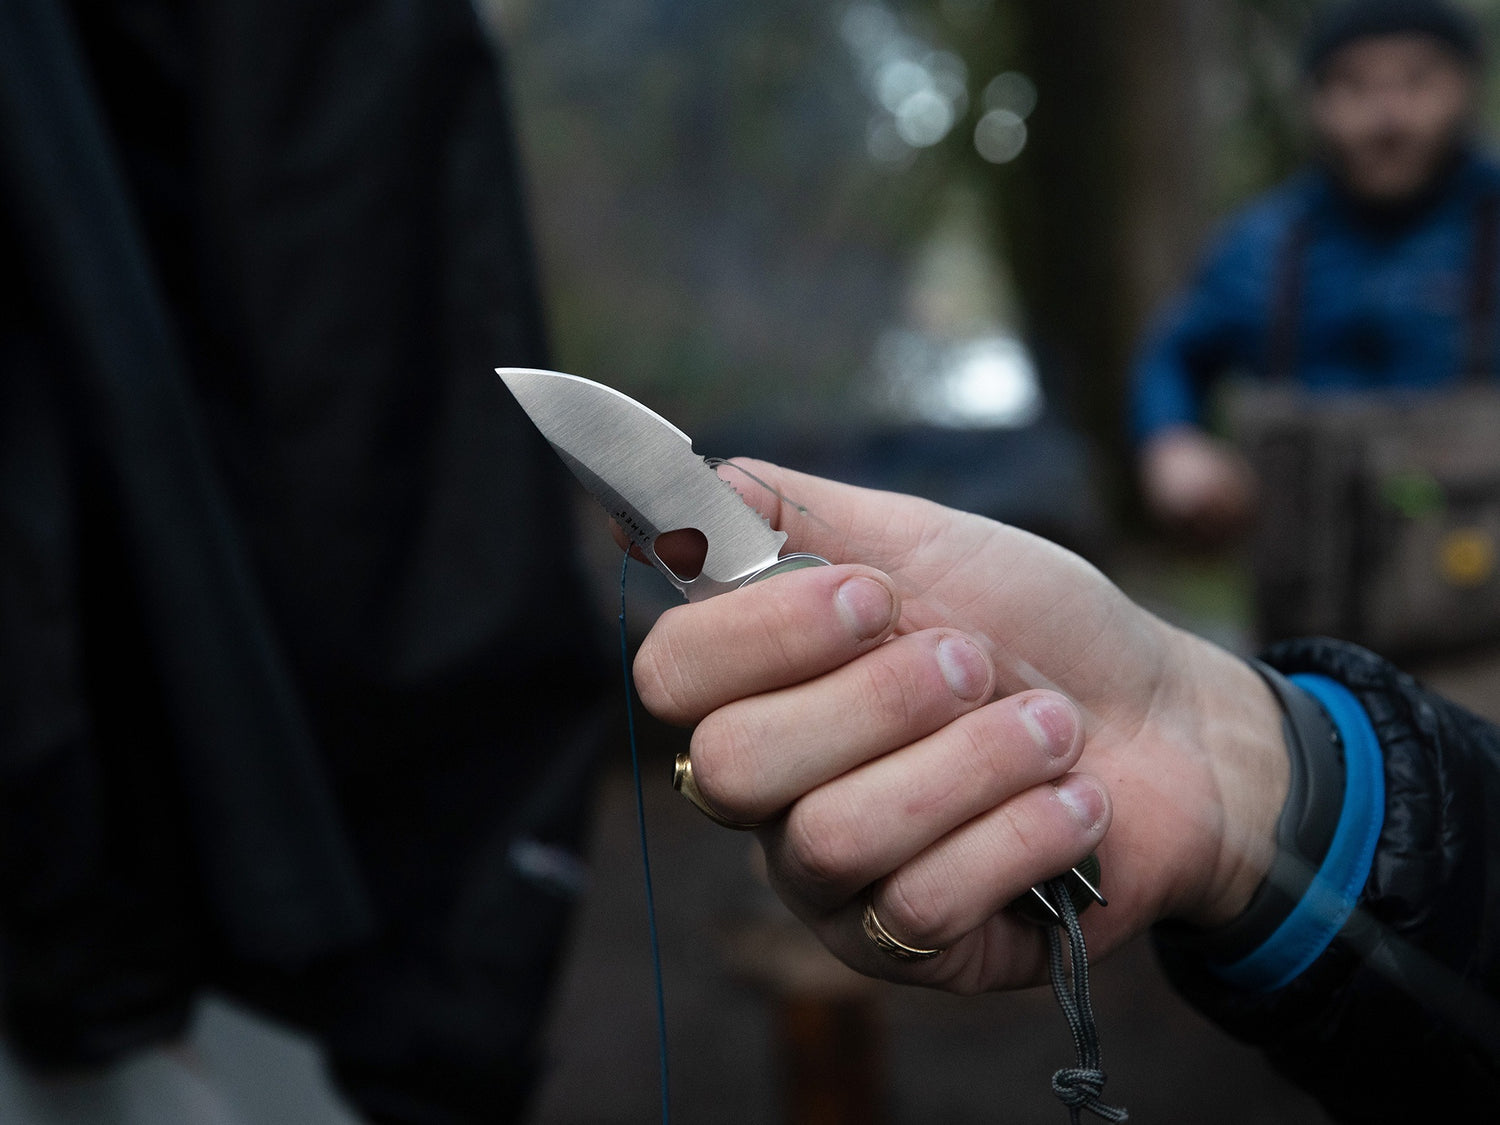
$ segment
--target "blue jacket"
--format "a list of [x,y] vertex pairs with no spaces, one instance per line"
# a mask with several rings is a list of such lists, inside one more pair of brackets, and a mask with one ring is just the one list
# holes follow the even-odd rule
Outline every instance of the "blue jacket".
[[[1201,424],[1204,398],[1214,381],[1225,375],[1267,376],[1273,366],[1274,309],[1283,289],[1293,231],[1301,222],[1304,240],[1294,268],[1301,289],[1295,316],[1293,377],[1304,387],[1333,390],[1438,387],[1460,379],[1466,366],[1479,202],[1500,195],[1500,165],[1479,156],[1467,156],[1456,166],[1428,204],[1402,222],[1377,222],[1360,212],[1321,170],[1305,171],[1258,199],[1228,222],[1188,288],[1169,305],[1148,334],[1133,371],[1132,422],[1138,440],[1178,423]],[[1492,348],[1500,333],[1491,332],[1486,368],[1497,369]]]

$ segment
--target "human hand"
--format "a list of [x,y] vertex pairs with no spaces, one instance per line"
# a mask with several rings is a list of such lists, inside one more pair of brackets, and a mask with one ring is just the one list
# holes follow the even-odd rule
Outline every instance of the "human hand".
[[1235,541],[1249,530],[1257,508],[1257,481],[1246,459],[1234,447],[1193,427],[1180,426],[1157,435],[1148,442],[1141,453],[1141,481],[1145,500],[1153,515],[1166,526],[1205,544],[1218,545]]
[[[636,687],[646,708],[667,721],[696,726],[691,745],[694,778],[704,798],[731,821],[756,822],[773,886],[788,905],[846,963],[869,974],[967,992],[1032,985],[1045,977],[1044,932],[1002,908],[1030,888],[1098,851],[1110,905],[1082,916],[1090,948],[1101,955],[1164,917],[1212,927],[1242,911],[1271,861],[1275,820],[1287,790],[1287,763],[1277,706],[1257,674],[1240,660],[1149,615],[1076,555],[1024,532],[912,498],[859,489],[757,463],[722,473],[789,538],[788,549],[818,553],[837,565],[797,571],[663,614],[641,647],[635,666]],[[860,925],[867,892],[886,928],[909,946],[946,949],[930,962],[899,963],[871,945]]]

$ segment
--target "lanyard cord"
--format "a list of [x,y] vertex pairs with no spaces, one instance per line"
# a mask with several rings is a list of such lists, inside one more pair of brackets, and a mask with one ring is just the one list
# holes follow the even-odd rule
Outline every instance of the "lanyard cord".
[[[1129,1119],[1124,1107],[1110,1106],[1100,1100],[1106,1076],[1102,1068],[1099,1040],[1090,997],[1087,952],[1076,908],[1061,877],[1045,883],[1044,889],[1061,916],[1061,924],[1047,926],[1050,977],[1054,993],[1069,1025],[1077,1056],[1077,1066],[1058,1069],[1052,1079],[1052,1090],[1069,1109],[1071,1125],[1079,1125],[1082,1110],[1087,1109],[1108,1122],[1123,1122]],[[1065,963],[1062,930],[1067,933],[1068,955]]]
[[621,562],[619,628],[626,713],[644,882],[644,890],[651,945],[657,1015],[661,1113],[662,1125],[670,1125],[668,1049],[661,954],[645,820],[642,780],[634,716],[633,681],[630,672],[626,610],[626,582],[629,564],[629,553]]

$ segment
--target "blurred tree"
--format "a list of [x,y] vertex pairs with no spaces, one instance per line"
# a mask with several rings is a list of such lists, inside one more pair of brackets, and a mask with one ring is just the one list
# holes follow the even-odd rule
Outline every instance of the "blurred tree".
[[1310,0],[1240,0],[1223,8],[1205,79],[1207,96],[1204,107],[1211,144],[1207,155],[1213,171],[1209,195],[1213,212],[1219,215],[1288,175],[1308,154],[1297,101],[1298,84],[1297,54],[1304,30],[1318,5]]
[[690,5],[663,0],[512,0],[497,7],[511,52],[533,185],[535,217],[560,364],[640,395],[687,426],[735,412],[832,418],[848,410],[845,395],[883,325],[897,317],[913,241],[926,226],[935,182],[927,166],[897,168],[872,160],[865,144],[869,98],[840,32],[841,8],[807,0],[698,0]]
[[[1010,263],[1023,312],[1024,329],[1049,383],[1102,453],[1102,463],[1120,469],[1129,464],[1122,407],[1129,357],[1147,316],[1188,271],[1211,218],[1229,197],[1244,195],[1284,171],[1294,145],[1287,102],[1288,10],[1306,7],[1297,0],[1250,0],[1214,8],[1187,0],[1139,0],[1129,5],[1103,5],[1082,0],[921,0],[920,6],[947,27],[981,89],[996,75],[1019,71],[1036,89],[1035,111],[1026,120],[1025,149],[1005,163],[986,163],[969,139],[991,105],[981,96],[970,111],[969,132],[956,131],[951,147],[966,173],[985,184],[998,256]],[[1102,484],[1116,504],[1131,497],[1128,473],[1116,471]],[[1225,45],[1249,41],[1262,48],[1236,56]],[[1247,22],[1256,25],[1253,40],[1243,33]]]

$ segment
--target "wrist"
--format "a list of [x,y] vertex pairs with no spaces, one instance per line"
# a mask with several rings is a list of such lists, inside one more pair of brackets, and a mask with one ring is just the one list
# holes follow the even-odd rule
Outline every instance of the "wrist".
[[1261,666],[1288,711],[1288,744],[1294,755],[1293,775],[1306,774],[1303,784],[1294,784],[1278,826],[1278,855],[1262,892],[1258,892],[1245,917],[1213,936],[1213,944],[1206,949],[1213,972],[1227,983],[1258,991],[1276,991],[1300,975],[1326,950],[1352,915],[1368,877],[1384,820],[1384,762],[1379,740],[1361,703],[1343,683],[1314,673],[1294,676],[1295,685]]
[[1243,911],[1226,923],[1208,929],[1168,923],[1157,932],[1170,944],[1195,951],[1224,983],[1256,991],[1273,991],[1286,985],[1312,965],[1341,931],[1353,911],[1367,879],[1382,828],[1384,809],[1383,753],[1373,727],[1359,700],[1341,683],[1320,675],[1297,675],[1292,682],[1258,661],[1254,666],[1273,691],[1283,712],[1291,782],[1276,824],[1274,860]]
[[1281,719],[1282,740],[1288,767],[1288,783],[1269,839],[1273,846],[1271,860],[1249,897],[1223,904],[1240,908],[1214,924],[1184,936],[1190,944],[1221,965],[1234,964],[1265,945],[1306,896],[1335,836],[1344,806],[1345,775],[1340,737],[1336,724],[1316,698],[1258,660],[1249,663],[1275,696]]
[[1292,783],[1292,765],[1287,746],[1283,710],[1265,679],[1240,658],[1206,644],[1191,656],[1191,693],[1188,701],[1187,752],[1198,757],[1210,780],[1210,845],[1190,858],[1191,866],[1182,879],[1183,889],[1169,911],[1169,917],[1190,927],[1207,930],[1220,927],[1241,916],[1264,883],[1277,856],[1277,827]]

